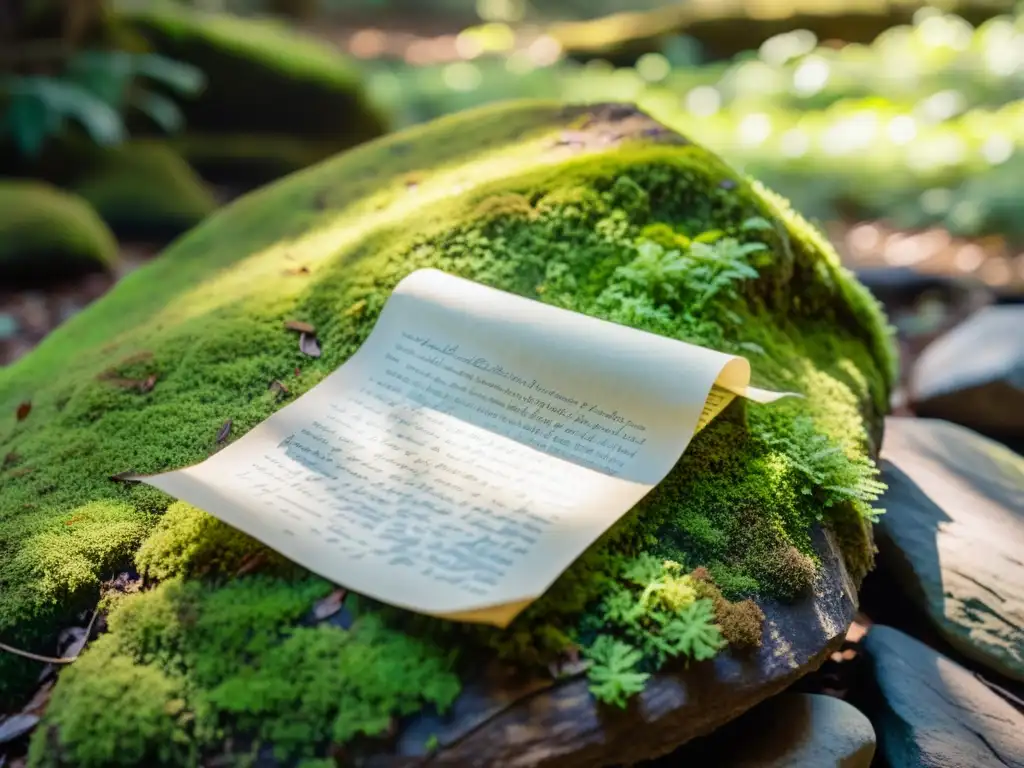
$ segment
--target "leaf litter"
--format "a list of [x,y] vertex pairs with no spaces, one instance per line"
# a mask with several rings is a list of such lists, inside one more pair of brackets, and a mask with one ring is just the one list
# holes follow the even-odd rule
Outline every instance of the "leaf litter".
[[305,333],[301,333],[299,339],[299,348],[301,352],[311,357],[318,358],[321,356],[321,348],[315,336]]
[[285,328],[292,331],[309,334],[315,336],[316,332],[315,327],[311,324],[303,321],[295,320],[287,320],[285,323]]

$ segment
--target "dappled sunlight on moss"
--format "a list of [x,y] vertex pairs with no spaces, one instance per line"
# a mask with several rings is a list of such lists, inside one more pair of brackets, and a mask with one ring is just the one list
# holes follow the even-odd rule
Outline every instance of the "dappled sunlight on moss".
[[161,581],[177,576],[231,575],[258,556],[262,573],[272,569],[284,573],[297,571],[297,567],[289,561],[245,534],[202,511],[182,502],[175,502],[168,510],[140,548],[135,559],[139,571],[145,578]]
[[[7,555],[84,504],[105,502],[152,533],[136,554],[139,570],[162,585],[140,597],[119,599],[100,650],[133,658],[123,674],[170,678],[186,704],[171,720],[198,753],[223,751],[225,734],[268,741],[292,757],[325,756],[329,745],[389,731],[390,718],[431,702],[442,707],[457,693],[452,657],[483,650],[528,669],[545,665],[574,645],[589,647],[598,633],[641,650],[639,668],[648,670],[696,646],[701,657],[721,648],[711,629],[750,640],[756,611],[748,607],[726,617],[721,600],[798,598],[810,589],[819,568],[810,542],[813,525],[835,530],[852,571],[861,576],[873,557],[865,533],[874,473],[866,431],[879,421],[891,384],[891,354],[879,308],[841,269],[831,248],[807,236],[807,225],[697,146],[663,142],[644,122],[610,140],[574,147],[560,142],[564,129],[636,117],[619,108],[593,112],[532,104],[455,117],[371,144],[242,199],[206,222],[65,327],[15,368],[0,372],[0,407],[11,408],[29,391],[35,404],[29,421],[0,432],[0,453],[15,450],[38,471],[15,479],[0,498],[0,554]],[[233,440],[322,379],[359,347],[396,282],[413,270],[430,266],[559,306],[750,357],[757,384],[806,395],[765,407],[738,399],[696,437],[669,476],[579,559],[506,630],[446,622],[360,601],[353,631],[301,624],[314,601],[331,589],[228,527],[147,487],[111,483],[106,476],[126,470],[155,472],[200,461],[217,449],[216,433],[230,417]],[[623,581],[623,563],[646,557],[707,569],[718,588],[688,603],[689,577],[676,573],[646,601],[673,629],[663,638],[648,621],[638,641],[623,613],[609,610],[609,597],[626,590],[638,600],[648,587]],[[32,627],[34,642],[53,635],[61,614],[92,588],[67,568],[56,568],[46,601],[29,590],[30,574],[1,567],[0,636],[45,605],[58,606]],[[90,665],[56,689],[54,723],[66,764],[77,764],[87,725],[68,714],[90,706]],[[317,361],[302,355],[282,322],[289,317],[312,322],[324,351]],[[119,386],[113,378],[156,374],[152,392]],[[27,502],[37,530],[13,522]],[[91,536],[68,549],[92,558]],[[155,716],[143,733],[162,733],[167,721]],[[274,379],[287,383],[288,393],[267,389]],[[261,578],[246,577],[255,556]],[[77,723],[71,739],[61,723]],[[117,740],[106,731],[94,743]],[[121,728],[105,719],[96,728]],[[139,532],[122,554],[139,545]]]

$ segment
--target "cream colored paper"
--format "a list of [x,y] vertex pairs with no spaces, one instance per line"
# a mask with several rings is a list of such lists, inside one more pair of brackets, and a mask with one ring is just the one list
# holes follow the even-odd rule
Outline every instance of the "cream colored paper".
[[201,464],[140,480],[211,513],[313,571],[349,589],[396,606],[451,619],[505,625],[554,581],[564,569],[670,471],[695,433],[739,394],[766,403],[785,395],[749,388],[750,367],[746,360],[542,304],[432,270],[420,270],[403,279],[389,299],[368,339],[346,363],[313,389]]

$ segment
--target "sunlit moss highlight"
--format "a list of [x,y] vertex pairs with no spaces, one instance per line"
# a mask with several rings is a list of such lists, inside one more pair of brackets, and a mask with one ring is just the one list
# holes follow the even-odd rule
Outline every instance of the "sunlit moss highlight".
[[[0,376],[0,413],[31,396],[32,415],[0,431],[0,452],[17,451],[24,475],[4,470],[0,514],[0,637],[43,649],[73,608],[94,600],[102,577],[134,563],[158,589],[118,601],[108,634],[58,683],[48,721],[33,745],[35,764],[94,765],[109,757],[101,745],[125,739],[135,754],[156,755],[187,738],[187,747],[166,760],[184,766],[194,755],[263,747],[294,760],[372,747],[365,737],[387,738],[389,719],[430,703],[444,707],[483,652],[535,670],[575,648],[635,648],[639,675],[732,646],[756,644],[758,617],[743,599],[802,599],[819,569],[809,536],[815,524],[841,531],[845,559],[857,580],[870,565],[869,519],[875,472],[869,457],[893,376],[894,360],[883,317],[873,299],[843,270],[826,242],[786,206],[712,156],[626,107],[573,108],[527,102],[458,115],[375,142],[242,199],[210,218]],[[412,270],[430,266],[567,308],[750,357],[758,384],[805,394],[767,407],[736,402],[696,437],[671,475],[592,547],[506,631],[446,623],[350,597],[351,630],[308,626],[304,617],[328,587],[218,522],[147,487],[110,482],[108,475],[129,469],[147,474],[199,461],[216,449],[215,435],[229,417],[238,436],[327,375],[360,346],[393,286]],[[124,719],[86,717],[87,710],[143,676],[159,680],[174,713],[140,708]],[[78,528],[64,523],[97,504],[108,511],[95,523],[125,534],[75,560],[40,534],[59,529],[77,543]],[[282,323],[291,317],[316,324],[324,355],[305,358]],[[13,698],[37,670],[23,661],[0,656],[4,694]],[[348,680],[353,679],[341,711],[295,681]],[[47,555],[48,581],[31,557],[12,570],[8,555],[31,543]],[[115,386],[111,381],[157,375],[152,392]],[[636,561],[670,570],[637,584]],[[635,632],[619,593],[643,604]],[[196,627],[178,630],[182,603],[195,607]],[[415,679],[416,698],[394,689],[392,678]],[[261,644],[242,653],[233,643],[242,636]],[[226,667],[207,675],[208,653]],[[153,620],[168,611],[178,624]]]

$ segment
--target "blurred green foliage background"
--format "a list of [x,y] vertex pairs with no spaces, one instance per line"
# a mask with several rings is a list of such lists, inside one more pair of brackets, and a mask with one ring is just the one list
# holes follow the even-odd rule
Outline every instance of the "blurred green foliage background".
[[[1024,4],[1011,0],[687,0],[170,0],[12,0],[0,22],[0,175],[34,176],[67,187],[75,187],[52,168],[70,168],[66,146],[82,139],[101,145],[142,140],[161,143],[225,195],[233,195],[377,134],[485,103],[512,98],[633,102],[791,198],[798,209],[822,223],[882,220],[893,230],[913,232],[936,226],[955,237],[996,239],[1010,260],[1024,242]],[[1010,268],[1024,282],[1024,255]]]

